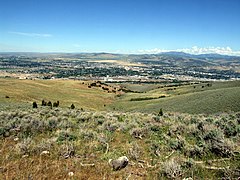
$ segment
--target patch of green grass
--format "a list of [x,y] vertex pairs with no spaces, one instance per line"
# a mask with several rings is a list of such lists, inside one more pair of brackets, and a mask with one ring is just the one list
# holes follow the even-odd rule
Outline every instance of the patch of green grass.
[[[142,94],[144,95],[131,93],[124,95],[120,98],[112,105],[115,109],[123,111],[130,111],[153,112],[158,112],[161,107],[165,111],[177,112],[192,113],[214,113],[218,112],[239,111],[240,109],[240,81],[235,82],[214,83],[211,87],[206,87],[202,88],[202,85],[194,89],[193,85],[189,86],[190,85],[176,88],[176,90],[170,90],[174,92],[165,91],[165,89],[155,90]],[[164,93],[168,94],[167,97],[159,99],[151,99],[143,101],[129,101],[132,99],[143,99],[150,96],[152,97],[157,96],[164,94]]]

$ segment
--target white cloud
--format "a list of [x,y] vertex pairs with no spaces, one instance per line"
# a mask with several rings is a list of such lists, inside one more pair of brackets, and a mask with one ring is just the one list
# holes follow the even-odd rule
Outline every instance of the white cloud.
[[174,51],[187,53],[194,54],[202,54],[215,53],[225,55],[233,55],[240,56],[240,50],[238,51],[234,51],[229,47],[200,47],[194,46],[190,48],[189,48],[169,50],[163,49],[158,49],[158,48],[143,50],[138,50],[138,53],[145,54],[153,54],[165,52],[169,52]]
[[76,48],[80,48],[82,46],[79,44],[74,44],[72,45]]
[[12,31],[7,33],[14,34],[23,36],[34,37],[52,37],[52,34],[48,34],[38,33],[33,33],[19,32]]

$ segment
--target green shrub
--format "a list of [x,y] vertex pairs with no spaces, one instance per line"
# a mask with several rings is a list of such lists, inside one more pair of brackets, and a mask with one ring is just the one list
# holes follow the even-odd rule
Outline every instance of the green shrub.
[[162,120],[163,119],[159,116],[154,116],[153,119],[155,122],[161,122]]
[[204,134],[204,140],[207,141],[215,141],[221,139],[223,139],[223,135],[224,136],[221,130],[219,129],[215,129],[217,128],[213,129],[212,129],[208,131]]
[[70,141],[75,141],[77,138],[77,136],[73,134],[66,131],[61,131],[58,136],[57,138],[57,142]]
[[233,121],[229,121],[225,127],[224,128],[224,132],[227,137],[236,136],[238,132],[237,126]]
[[212,152],[217,155],[221,157],[229,157],[233,155],[233,142],[232,142],[229,140],[223,140],[221,141],[212,141],[211,144],[210,148],[211,152]]
[[169,147],[172,149],[177,150],[182,150],[185,145],[185,141],[182,139],[170,139],[169,143]]
[[70,158],[74,156],[76,152],[76,148],[73,143],[67,142],[63,144],[62,144],[59,149],[59,155],[64,158],[66,158],[64,159]]
[[48,120],[48,126],[51,132],[53,129],[56,129],[58,125],[58,123],[57,119],[52,117],[52,118]]
[[197,146],[199,145],[195,145],[191,147],[187,150],[186,151],[186,155],[189,157],[198,158],[202,158],[205,154],[204,148],[202,147]]
[[96,139],[97,135],[95,131],[89,130],[81,130],[80,135],[80,136],[83,140],[88,141]]
[[104,129],[108,131],[113,132],[118,129],[118,124],[116,123],[111,122],[113,121],[107,121],[103,123],[103,125]]
[[134,129],[130,130],[130,135],[136,138],[142,139],[142,138],[147,136],[148,132],[148,129],[146,128],[132,128]]
[[0,136],[4,136],[4,135],[6,131],[6,129],[4,127],[0,127]]
[[20,142],[16,144],[16,151],[19,153],[17,154],[24,155],[29,155],[31,151],[31,150],[30,146],[31,148],[32,139],[28,137],[29,138],[24,139],[23,142]]
[[182,172],[182,170],[181,166],[178,162],[173,159],[170,160],[165,162],[164,161],[163,166],[162,173],[167,177],[171,179],[175,179],[181,176]]
[[137,160],[139,159],[142,153],[141,154],[141,149],[139,145],[135,142],[131,143],[131,146],[128,152],[130,159]]

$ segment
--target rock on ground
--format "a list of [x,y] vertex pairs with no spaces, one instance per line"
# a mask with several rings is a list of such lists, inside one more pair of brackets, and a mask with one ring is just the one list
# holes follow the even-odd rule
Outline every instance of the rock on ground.
[[114,160],[110,159],[109,162],[109,163],[112,167],[114,171],[116,171],[120,170],[124,168],[128,165],[128,161],[129,161],[127,157],[125,156],[121,156],[123,157],[119,157],[119,158]]

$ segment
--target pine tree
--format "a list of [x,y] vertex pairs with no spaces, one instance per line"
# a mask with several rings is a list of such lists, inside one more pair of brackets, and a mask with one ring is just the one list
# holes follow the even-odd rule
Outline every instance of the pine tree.
[[75,107],[73,103],[70,108],[73,109],[75,109]]
[[49,106],[52,110],[52,102],[50,100],[47,104],[47,106]]
[[36,102],[33,102],[33,108],[38,108],[38,107]]
[[162,108],[161,108],[158,114],[159,116],[163,116],[163,112]]

